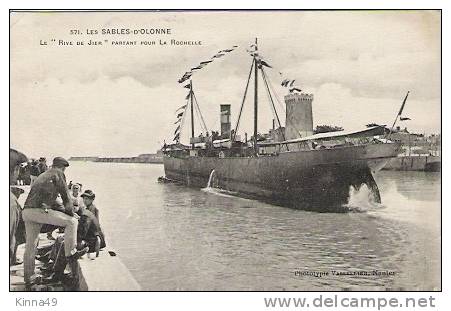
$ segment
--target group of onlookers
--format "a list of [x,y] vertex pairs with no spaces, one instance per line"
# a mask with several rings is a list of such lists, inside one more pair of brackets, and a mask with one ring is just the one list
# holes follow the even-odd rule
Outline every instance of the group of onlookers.
[[[99,223],[99,212],[94,203],[95,195],[92,190],[82,191],[82,183],[66,183],[65,170],[69,166],[69,162],[60,156],[53,159],[52,165],[49,169],[45,162],[45,158],[37,164],[32,162],[32,167],[42,163],[39,175],[31,179],[31,188],[22,209],[17,199],[20,194],[20,188],[10,187],[10,265],[21,263],[16,257],[17,244],[25,242],[24,265],[24,278],[26,289],[30,290],[33,285],[47,280],[52,282],[64,280],[65,277],[76,281],[77,275],[76,261],[87,253],[96,253],[97,257],[101,248],[105,247],[105,238]],[[10,149],[10,185],[16,185],[18,176],[23,163],[28,163],[27,157],[14,149]],[[47,233],[47,237],[56,241],[48,247],[42,247],[37,250],[40,233]],[[39,274],[35,273],[35,258],[45,263]],[[70,268],[70,274],[65,274],[66,265]]]
[[38,176],[48,170],[47,162],[45,157],[41,157],[37,160],[35,159],[31,159],[23,163],[19,167],[19,171],[16,183],[19,185],[31,185]]

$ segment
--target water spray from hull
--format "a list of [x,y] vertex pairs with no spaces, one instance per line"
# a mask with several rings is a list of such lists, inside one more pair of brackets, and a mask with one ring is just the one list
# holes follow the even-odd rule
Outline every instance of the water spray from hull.
[[365,185],[370,192],[373,198],[373,201],[380,204],[381,202],[381,197],[379,189],[375,180],[372,174],[369,170],[367,170],[362,173],[358,180],[352,183],[352,187],[357,191],[359,191],[362,186]]
[[209,179],[207,185],[206,189],[207,188],[208,189],[214,187],[214,180],[215,170],[213,169],[210,174]]

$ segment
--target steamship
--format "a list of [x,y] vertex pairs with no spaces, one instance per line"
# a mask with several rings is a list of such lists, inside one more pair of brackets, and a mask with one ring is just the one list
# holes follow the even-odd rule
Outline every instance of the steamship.
[[[304,92],[291,84],[285,97],[285,126],[282,125],[274,103],[274,96],[266,70],[272,67],[258,54],[257,39],[250,54],[252,60],[243,99],[235,127],[232,130],[230,105],[220,105],[221,132],[213,132],[204,136],[195,136],[194,113],[198,114],[203,123],[203,119],[193,88],[192,72],[187,72],[178,83],[188,82],[185,86],[189,91],[185,104],[178,115],[175,143],[163,146],[163,161],[166,180],[202,188],[207,185],[242,195],[302,209],[324,212],[345,210],[351,187],[358,189],[363,185],[367,186],[376,202],[381,202],[379,190],[373,175],[377,172],[392,158],[397,156],[401,145],[386,138],[387,127],[377,125],[365,127],[356,131],[343,131],[314,134],[312,109],[313,95]],[[268,134],[260,134],[257,127],[259,102],[259,82],[273,105],[273,127]],[[241,114],[251,84],[253,84],[253,113],[254,122],[253,135],[249,138],[238,135]],[[180,132],[189,119],[191,124],[191,136],[189,145],[180,144]],[[281,83],[286,86],[286,80]]]

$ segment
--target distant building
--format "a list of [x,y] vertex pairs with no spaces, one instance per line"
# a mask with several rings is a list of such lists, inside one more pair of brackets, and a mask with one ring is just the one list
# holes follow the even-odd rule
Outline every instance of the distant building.
[[402,154],[403,155],[421,156],[422,155],[432,155],[439,156],[441,153],[441,134],[434,134],[427,136],[423,134],[414,133],[410,133],[406,127],[402,129],[398,126],[392,133],[390,137],[393,140],[400,141],[404,150]]
[[95,156],[74,156],[69,158],[69,161],[95,161],[99,158]]

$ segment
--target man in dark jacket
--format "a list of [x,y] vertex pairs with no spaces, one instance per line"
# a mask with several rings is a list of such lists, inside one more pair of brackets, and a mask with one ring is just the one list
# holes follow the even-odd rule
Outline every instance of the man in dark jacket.
[[[99,255],[99,251],[106,246],[104,234],[98,221],[94,214],[82,206],[78,209],[76,213],[80,216],[77,231],[77,246],[80,249],[84,247],[89,247],[89,253],[95,252],[97,258]],[[53,245],[48,258],[54,261],[49,270],[54,273],[52,277],[54,281],[61,280],[64,274],[64,270],[67,264],[66,256],[63,256],[64,252],[64,238],[58,237]]]
[[[69,163],[64,158],[56,157],[53,161],[52,168],[48,170],[37,178],[32,186],[29,194],[24,205],[24,209],[22,213],[25,224],[26,232],[26,242],[24,258],[24,277],[26,288],[30,288],[35,266],[35,257],[38,238],[42,225],[49,224],[65,228],[65,255],[69,262],[73,263],[88,251],[88,247],[77,252],[76,246],[78,219],[74,215],[73,205],[69,195],[64,172]],[[65,213],[52,209],[59,194],[64,202]]]
[[30,185],[32,185],[36,179],[40,174],[40,170],[38,166],[38,161],[37,161],[33,159],[31,162],[30,169]]
[[30,185],[30,166],[28,162],[27,164],[23,165],[21,165],[20,170],[19,176],[18,181],[19,179],[19,185]]
[[79,222],[77,233],[77,242],[80,244],[84,244],[89,247],[89,252],[96,252],[96,255],[98,258],[99,250],[106,246],[105,237],[103,233],[99,222],[96,216],[90,211],[85,208],[80,208],[78,212],[80,217]]
[[40,173],[41,174],[48,170],[48,167],[46,162],[46,158],[42,157],[39,160],[38,166]]

